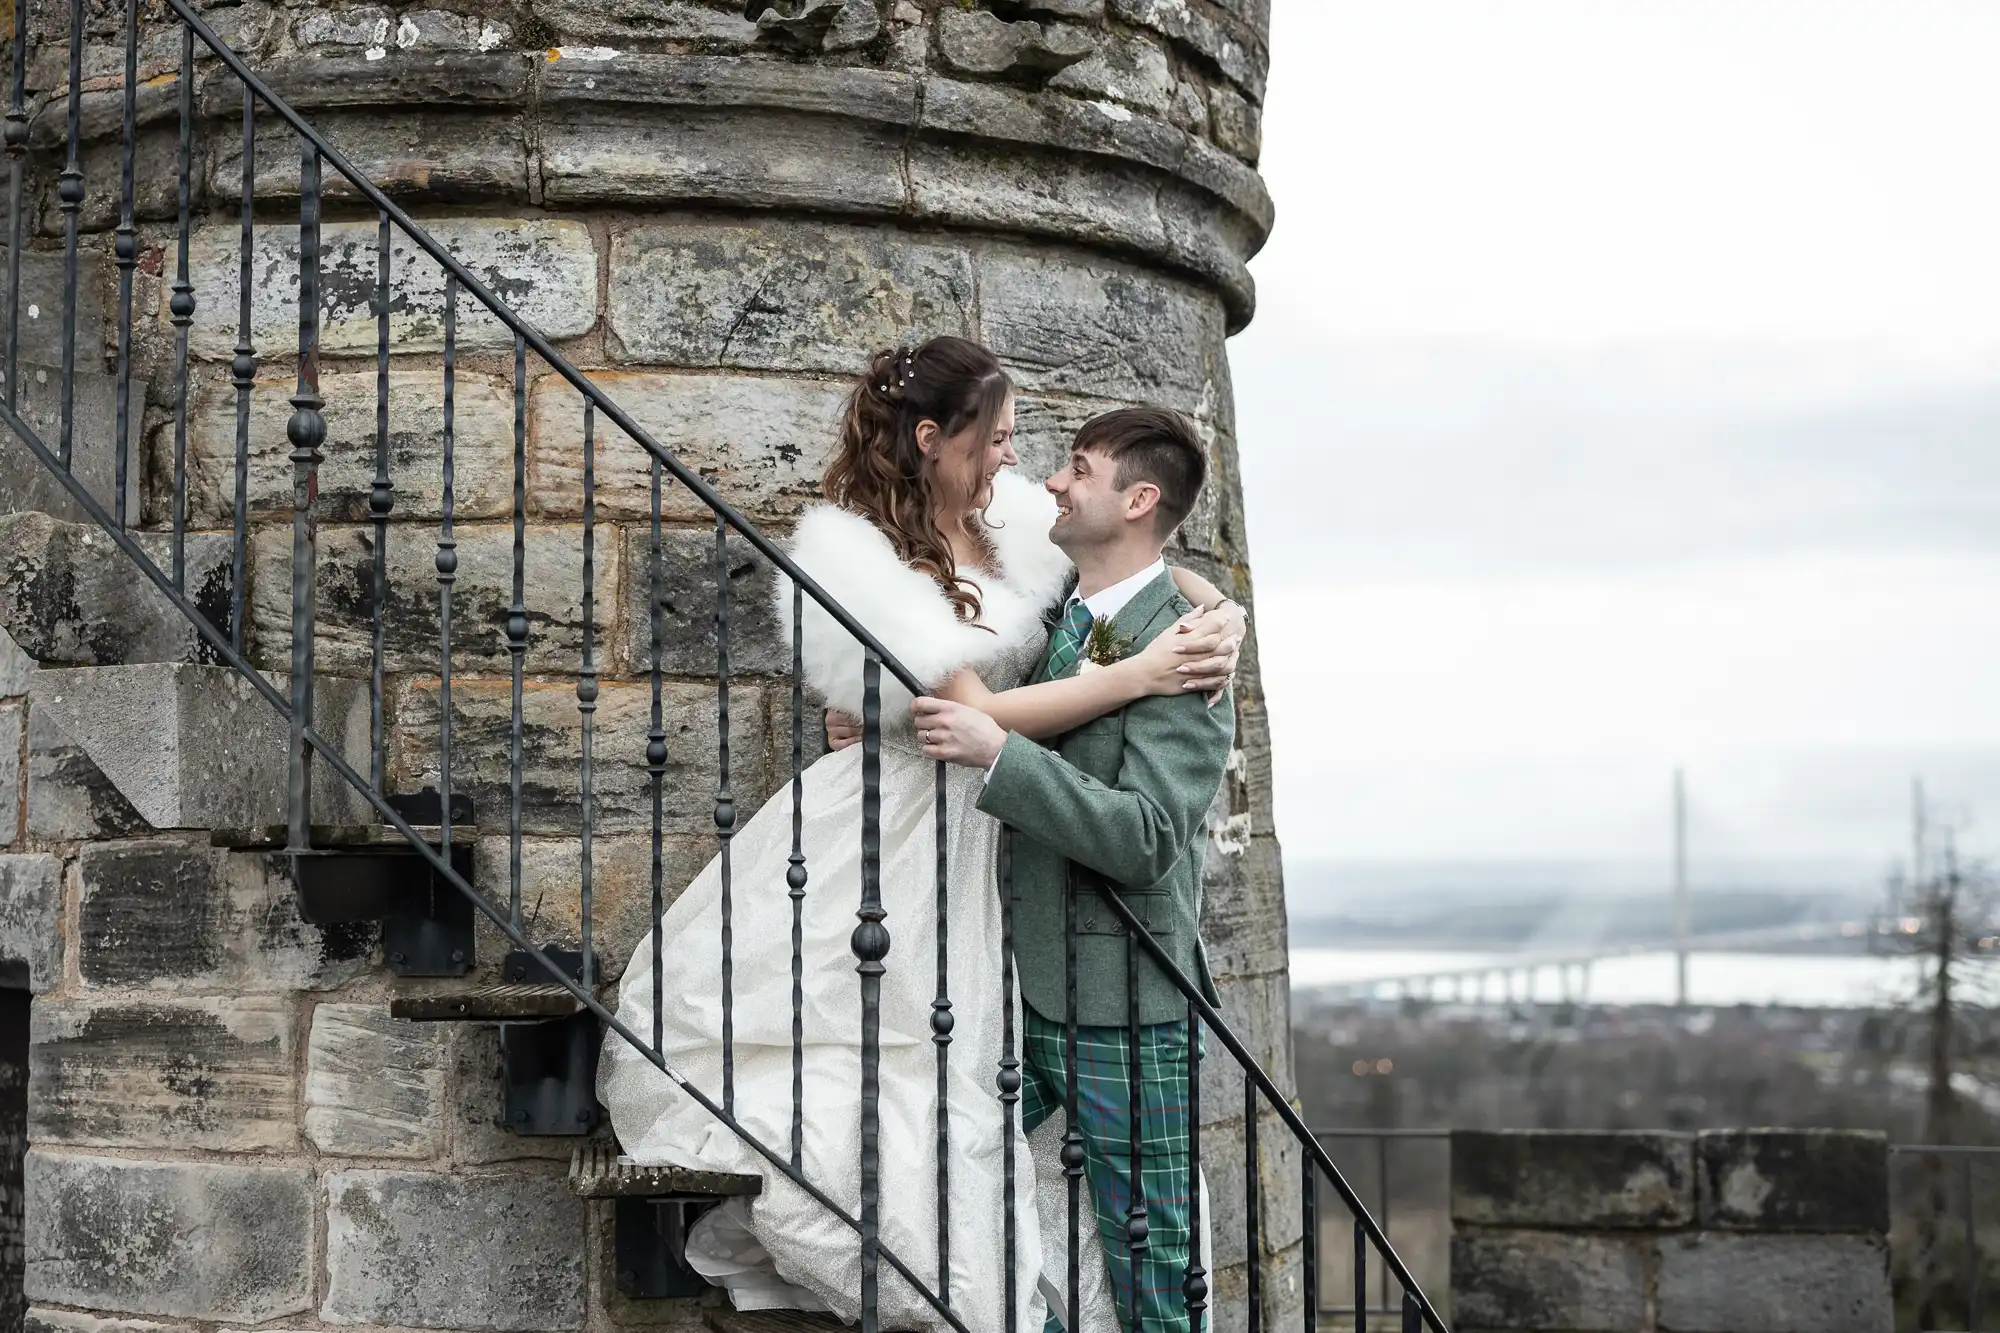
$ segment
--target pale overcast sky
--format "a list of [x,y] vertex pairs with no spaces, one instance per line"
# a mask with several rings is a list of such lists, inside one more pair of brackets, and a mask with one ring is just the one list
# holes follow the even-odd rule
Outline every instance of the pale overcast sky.
[[1920,770],[1975,847],[2000,851],[2000,181],[1991,163],[2000,102],[2000,4],[1577,0],[1277,0],[1263,170],[1280,208],[1277,234],[1253,266],[1262,291],[1257,321],[1232,344],[1264,665],[1275,727],[1279,831],[1291,859],[1663,858],[1671,769],[1685,763],[1694,794],[1696,857],[1888,861],[1904,847],[1909,777]]

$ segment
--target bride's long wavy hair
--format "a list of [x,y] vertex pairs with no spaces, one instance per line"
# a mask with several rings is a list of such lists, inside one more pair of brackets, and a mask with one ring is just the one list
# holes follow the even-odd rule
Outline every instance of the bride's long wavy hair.
[[968,505],[980,484],[980,451],[934,449],[928,455],[918,446],[918,428],[925,420],[935,423],[942,440],[955,440],[969,430],[981,445],[991,436],[1012,390],[1011,381],[991,351],[969,340],[945,335],[915,347],[878,351],[848,396],[834,454],[823,476],[822,489],[827,500],[865,517],[887,536],[902,561],[937,581],[962,621],[977,621],[982,609],[976,586],[959,576],[947,533],[956,530],[985,545],[980,513]]

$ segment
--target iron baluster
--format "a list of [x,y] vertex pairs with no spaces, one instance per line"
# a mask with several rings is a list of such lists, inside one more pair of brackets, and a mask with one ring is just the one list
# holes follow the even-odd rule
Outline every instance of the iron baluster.
[[60,381],[59,465],[65,470],[71,468],[73,451],[79,247],[79,214],[86,190],[80,161],[82,54],[84,35],[82,0],[71,0],[67,100],[67,159],[58,179],[58,202],[64,218],[64,294]]
[[522,858],[524,669],[529,627],[525,601],[525,341],[517,334],[514,343],[514,457],[513,490],[512,597],[504,625],[510,664],[511,702],[509,744],[509,889],[510,919],[517,929],[522,928]]
[[15,0],[10,101],[5,120],[4,140],[9,162],[9,223],[5,381],[5,401],[10,410],[18,404],[20,285],[20,258],[23,239],[23,191],[29,124],[25,106],[25,69],[27,58],[28,0]]
[[[388,219],[385,213],[378,218],[376,307],[377,337],[376,469],[370,492],[369,509],[375,532],[373,559],[371,668],[371,779],[376,791],[382,792],[386,765],[386,729],[384,721],[386,604],[388,592],[388,542],[394,498],[390,464],[389,393],[390,296],[392,236]],[[441,822],[450,823],[449,811],[441,813]]]
[[1258,1105],[1255,1085],[1246,1073],[1244,1079],[1245,1137],[1244,1179],[1245,1185],[1245,1221],[1247,1268],[1247,1328],[1250,1333],[1259,1333],[1262,1327],[1262,1277],[1260,1223],[1260,1171],[1257,1132]]
[[594,655],[595,516],[594,407],[586,400],[583,427],[584,468],[583,581],[583,619],[582,668],[576,688],[581,729],[580,822],[580,928],[582,963],[581,982],[588,991],[595,983],[592,949],[594,792],[593,787],[594,716],[598,694],[597,670]]
[[934,802],[936,954],[936,989],[931,1018],[937,1070],[936,1134],[936,1219],[939,1259],[939,1296],[950,1305],[950,1181],[949,1050],[954,1020],[949,992],[948,947],[947,765],[941,761],[935,765]]
[[803,804],[803,755],[804,707],[802,649],[803,627],[803,591],[795,582],[792,603],[792,846],[787,873],[788,895],[792,905],[791,964],[792,990],[792,1100],[791,1155],[794,1168],[803,1168],[803,910],[808,873],[802,848]]
[[1202,1027],[1191,1000],[1187,1022],[1189,1050],[1187,1093],[1189,1108],[1189,1148],[1188,1191],[1190,1226],[1190,1261],[1183,1284],[1183,1292],[1190,1333],[1202,1333],[1208,1290],[1203,1261],[1200,1068],[1202,1051]]
[[452,747],[451,741],[452,623],[453,595],[458,561],[454,531],[455,491],[455,367],[458,282],[447,274],[445,288],[443,356],[441,518],[435,565],[439,586],[439,786],[441,805],[441,849],[448,859],[451,845]]
[[[1354,1229],[1355,1295],[1355,1323],[1356,1333],[1365,1333],[1368,1313],[1367,1296],[1367,1264],[1369,1256],[1366,1229],[1357,1218]],[[1382,1288],[1385,1295],[1388,1289],[1386,1280]]]
[[1003,1042],[996,1083],[1003,1112],[1003,1245],[1005,1280],[1005,1333],[1015,1333],[1018,1322],[1018,1303],[1015,1129],[1022,1082],[1016,1046],[1015,1007],[1013,875],[1012,829],[1002,823],[998,830],[998,882],[1001,910],[1002,1032]]
[[1975,1201],[1973,1190],[1973,1156],[1964,1153],[1961,1157],[1964,1192],[1964,1238],[1965,1244],[1967,1329],[1972,1333],[1979,1333],[1978,1305],[1980,1254],[1977,1243]]
[[1081,1255],[1080,1251],[1081,1195],[1085,1153],[1079,1122],[1080,1093],[1078,1064],[1079,1029],[1078,952],[1079,908],[1075,871],[1071,866],[1065,881],[1064,1040],[1065,1085],[1064,1090],[1065,1132],[1061,1156],[1067,1187],[1067,1329],[1081,1329]]
[[663,724],[662,697],[662,642],[660,616],[662,602],[661,465],[656,457],[650,467],[649,623],[650,627],[650,674],[651,694],[647,757],[652,803],[651,887],[653,1052],[659,1053],[663,1045],[663,984],[661,951],[663,938],[663,794],[668,752]]
[[863,813],[861,837],[861,901],[850,945],[858,961],[862,995],[860,1172],[861,1272],[860,1312],[862,1333],[879,1333],[878,1288],[880,1173],[880,1015],[881,981],[891,943],[881,893],[881,658],[871,649],[865,653],[862,745]]
[[246,587],[247,581],[249,438],[253,388],[258,366],[252,334],[252,276],[255,139],[255,95],[247,81],[242,87],[242,142],[239,219],[239,263],[238,338],[231,364],[236,410],[230,643],[233,650],[240,653],[244,648]]
[[138,240],[134,216],[138,0],[126,0],[124,29],[123,124],[121,151],[119,217],[114,233],[114,258],[118,271],[117,356],[114,392],[114,519],[122,529],[128,524],[127,485],[129,466],[131,359],[133,280],[138,257]]
[[[1388,1140],[1386,1136],[1378,1136],[1375,1140],[1380,1205],[1382,1213],[1381,1226],[1384,1239],[1391,1235],[1391,1198],[1389,1188],[1388,1161]],[[1386,1295],[1390,1287],[1390,1276],[1386,1255],[1380,1257],[1380,1290]]]
[[718,515],[715,527],[715,555],[717,586],[714,626],[717,642],[717,694],[718,780],[713,815],[719,846],[723,1106],[730,1114],[734,1112],[733,1019],[733,920],[731,848],[735,814],[730,778],[730,659],[728,647],[729,581],[726,525]]
[[300,227],[299,352],[297,385],[287,430],[293,467],[293,505],[291,687],[292,712],[288,792],[288,846],[295,851],[308,848],[310,834],[312,748],[305,735],[313,715],[314,636],[316,627],[316,530],[313,510],[317,489],[317,473],[326,432],[319,387],[320,253],[320,161],[317,149],[307,141],[301,149]]
[[175,403],[172,499],[172,540],[173,578],[176,588],[185,591],[185,545],[187,521],[186,476],[188,381],[188,339],[196,305],[189,269],[193,118],[194,49],[192,29],[181,26],[181,56],[178,80],[180,130],[177,182],[177,245],[176,274],[170,299],[170,313],[175,332]]
[[1136,942],[1129,934],[1125,937],[1128,1037],[1127,1069],[1129,1094],[1128,1105],[1129,1198],[1126,1220],[1127,1239],[1133,1277],[1133,1300],[1136,1320],[1140,1297],[1138,1276],[1145,1264],[1149,1250],[1149,1214],[1143,1183],[1142,1027],[1140,1020],[1138,950]]
[[[1316,1163],[1310,1154],[1302,1154],[1302,1195],[1304,1298],[1303,1322],[1305,1333],[1316,1333],[1319,1313],[1319,1253],[1318,1180]],[[1357,1233],[1365,1247],[1365,1231],[1357,1226]]]
[[1423,1333],[1424,1325],[1424,1313],[1415,1293],[1406,1290],[1403,1297],[1402,1308],[1403,1333]]

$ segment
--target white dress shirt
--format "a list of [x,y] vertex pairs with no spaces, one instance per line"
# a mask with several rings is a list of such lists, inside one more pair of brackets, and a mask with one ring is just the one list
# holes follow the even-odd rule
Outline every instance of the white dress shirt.
[[[1124,608],[1139,591],[1167,571],[1163,556],[1137,573],[1081,600],[1095,621],[1113,617]],[[1078,599],[1073,592],[1064,609],[1065,614]]]

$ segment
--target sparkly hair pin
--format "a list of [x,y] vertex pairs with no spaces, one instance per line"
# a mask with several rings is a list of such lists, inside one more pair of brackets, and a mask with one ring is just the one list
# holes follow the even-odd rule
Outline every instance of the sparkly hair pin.
[[899,390],[904,388],[913,381],[915,375],[914,354],[905,352],[896,362],[895,371],[896,378],[893,383],[884,383],[879,386],[881,392],[887,394],[894,388]]

